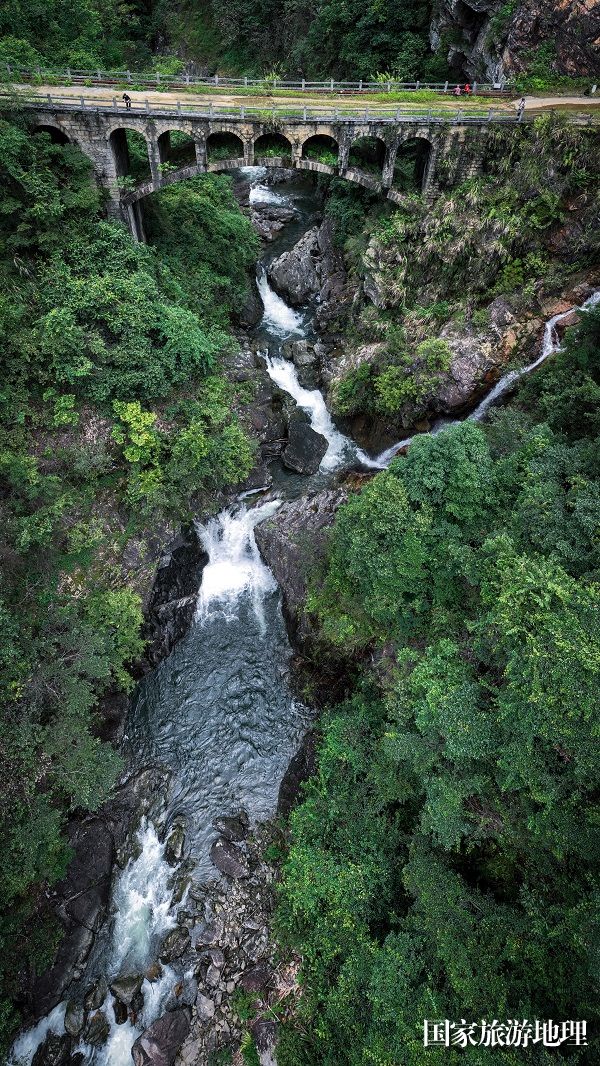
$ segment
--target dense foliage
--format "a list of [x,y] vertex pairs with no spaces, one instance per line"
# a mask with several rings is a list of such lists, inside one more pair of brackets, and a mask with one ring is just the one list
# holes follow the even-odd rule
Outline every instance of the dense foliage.
[[292,77],[346,76],[372,78],[379,72],[395,72],[407,80],[418,76],[443,77],[447,65],[429,52],[428,33],[431,6],[429,0],[395,3],[390,0],[316,0],[231,0],[226,4],[193,0],[180,0],[175,4],[159,3],[153,20],[164,25],[172,46],[198,61],[207,63],[210,69],[232,70],[261,75],[268,71],[278,71]]
[[598,992],[595,963],[598,923],[598,686],[600,671],[600,462],[599,458],[600,314],[594,311],[570,334],[564,350],[522,388],[518,406],[499,413],[487,429],[468,421],[434,437],[423,437],[340,510],[331,536],[325,570],[309,604],[318,615],[325,639],[372,662],[354,697],[325,716],[317,775],[308,783],[303,804],[292,816],[292,845],[284,870],[279,917],[282,936],[302,952],[304,991],[295,1028],[288,1031],[278,1052],[280,1066],[408,1065],[424,1063],[423,1019],[586,1018],[592,1031],[589,1049],[574,1056],[540,1048],[445,1051],[445,1062],[597,1062]]
[[[0,315],[4,340],[0,397],[0,458],[3,580],[0,595],[2,717],[0,827],[0,1033],[8,1040],[14,1018],[9,1001],[19,994],[19,979],[52,955],[56,937],[45,925],[38,904],[45,885],[61,875],[69,858],[62,831],[67,813],[97,807],[112,787],[120,763],[112,748],[100,740],[99,702],[131,688],[130,667],[142,653],[140,588],[148,581],[153,559],[145,560],[147,534],[159,517],[174,523],[210,494],[245,477],[253,462],[252,448],[232,410],[236,396],[219,372],[219,356],[232,343],[226,331],[231,311],[243,300],[257,245],[251,226],[239,213],[226,178],[208,177],[169,192],[155,207],[151,229],[162,250],[134,244],[124,227],[101,219],[101,198],[86,161],[74,147],[53,145],[47,134],[33,134],[16,114],[0,117]],[[179,210],[192,260],[176,250],[173,234],[173,217]],[[125,558],[129,544],[138,563],[129,574]]]

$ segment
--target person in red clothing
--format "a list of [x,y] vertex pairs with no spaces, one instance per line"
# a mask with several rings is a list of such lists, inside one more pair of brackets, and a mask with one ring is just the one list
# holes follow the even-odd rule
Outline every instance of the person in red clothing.
[[472,90],[470,84],[466,83],[463,91],[465,95],[470,95],[472,94]]

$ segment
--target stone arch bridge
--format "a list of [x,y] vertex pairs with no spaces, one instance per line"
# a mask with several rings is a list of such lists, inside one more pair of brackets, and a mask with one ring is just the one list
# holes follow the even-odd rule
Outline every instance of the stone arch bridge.
[[[37,128],[46,131],[56,140],[74,143],[91,159],[97,179],[109,192],[108,213],[124,220],[137,240],[144,240],[142,202],[145,197],[171,183],[207,172],[232,170],[244,166],[288,167],[338,176],[398,201],[403,194],[394,186],[395,167],[405,156],[414,167],[416,185],[429,200],[435,197],[442,181],[448,188],[479,170],[491,116],[474,117],[455,112],[443,117],[399,112],[392,118],[379,115],[326,116],[250,114],[243,107],[233,114],[213,113],[212,105],[201,114],[181,104],[170,110],[156,105],[126,109],[115,101],[90,105],[84,100],[54,101],[50,99],[29,102]],[[133,183],[127,132],[141,134],[147,155],[147,179]],[[354,156],[354,146],[368,143],[372,156],[371,166],[364,167]],[[185,135],[187,158],[171,153],[171,137]],[[512,114],[494,120],[515,124]]]

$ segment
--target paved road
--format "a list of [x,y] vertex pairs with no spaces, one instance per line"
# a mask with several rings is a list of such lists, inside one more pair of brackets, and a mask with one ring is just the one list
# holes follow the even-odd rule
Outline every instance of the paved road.
[[[496,110],[514,112],[515,101],[485,97],[466,98],[440,95],[430,102],[416,100],[397,103],[393,101],[377,100],[371,96],[331,95],[324,99],[323,95],[313,96],[307,93],[298,95],[287,93],[275,96],[260,96],[211,91],[198,93],[142,91],[130,90],[129,94],[134,104],[144,105],[145,100],[156,106],[173,104],[174,110],[178,101],[183,104],[187,100],[196,104],[213,102],[216,108],[269,108],[273,106],[289,105],[293,107],[307,106],[312,110],[319,109],[330,112],[336,106],[343,110],[364,112],[366,106],[372,114],[380,110],[395,110],[466,109],[471,106],[480,110],[492,105]],[[125,109],[121,99],[122,90],[95,86],[43,86],[19,85],[17,90],[31,96],[50,94],[57,97],[88,98],[92,100],[105,100],[110,104],[115,97],[119,105]],[[535,114],[550,110],[589,113],[600,108],[600,95],[594,97],[558,96],[526,97],[525,111]]]

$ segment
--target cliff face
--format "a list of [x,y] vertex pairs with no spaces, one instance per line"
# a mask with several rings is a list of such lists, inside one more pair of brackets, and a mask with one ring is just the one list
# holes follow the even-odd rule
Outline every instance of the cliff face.
[[544,48],[543,59],[545,72],[560,75],[600,78],[600,0],[437,0],[431,24],[431,42],[433,50],[447,54],[458,79],[462,76],[495,81],[505,76],[526,71],[540,48]]

